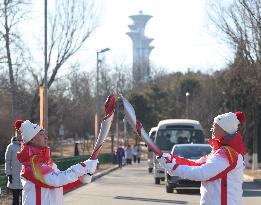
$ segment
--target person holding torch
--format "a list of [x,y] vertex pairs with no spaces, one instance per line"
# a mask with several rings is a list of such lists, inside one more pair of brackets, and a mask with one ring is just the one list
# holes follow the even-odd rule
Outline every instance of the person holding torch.
[[238,126],[244,122],[245,118],[244,113],[240,112],[234,113],[230,112],[219,115],[215,118],[211,129],[212,135],[210,142],[212,146],[212,152],[208,155],[196,161],[189,160],[178,156],[165,153],[158,159],[161,165],[165,167],[166,171],[172,176],[177,176],[188,179],[197,181],[201,181],[200,191],[201,195],[200,204],[203,205],[242,205],[242,198],[243,190],[242,190],[244,163],[244,155],[246,154],[245,147],[241,134],[238,130]]
[[64,171],[60,171],[52,160],[50,154],[50,149],[47,145],[47,137],[43,129],[38,125],[26,120],[21,123],[20,127],[17,127],[21,132],[23,140],[21,151],[17,155],[18,160],[22,163],[21,179],[23,187],[23,205],[63,205],[63,185],[65,185],[76,181],[82,176],[87,174],[91,175],[95,172],[98,160],[91,160],[89,159],[83,162],[74,165]]

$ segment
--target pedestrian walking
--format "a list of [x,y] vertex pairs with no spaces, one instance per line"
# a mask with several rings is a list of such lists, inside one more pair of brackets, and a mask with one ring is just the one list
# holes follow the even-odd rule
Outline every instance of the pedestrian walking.
[[135,163],[137,159],[138,164],[139,162],[140,164],[141,154],[141,148],[140,144],[136,144],[134,148],[135,152],[134,150],[135,154],[135,159],[136,157]]
[[176,156],[177,155],[164,154],[159,159],[160,164],[165,167],[168,173],[172,176],[177,176],[188,179],[197,181],[201,181],[201,186],[200,191],[201,195],[200,204],[203,205],[242,205],[242,196],[243,192],[242,188],[244,164],[245,146],[240,133],[238,130],[238,126],[244,122],[245,117],[244,113],[240,112],[233,113],[229,112],[215,117],[211,130],[212,134],[212,139],[209,141],[212,146],[212,152],[208,155],[196,161],[189,160]]
[[131,165],[132,163],[132,149],[130,145],[128,143],[126,150],[126,164],[129,165],[127,164]]
[[21,120],[17,120],[14,124],[15,132],[15,136],[11,138],[11,143],[7,146],[5,154],[5,174],[7,175],[8,179],[7,186],[12,192],[13,197],[12,201],[12,205],[17,205],[21,204],[22,198],[22,185],[20,177],[20,174],[22,166],[20,162],[18,161],[17,156],[17,152],[19,152],[21,148],[21,141],[22,139],[20,131],[16,129],[22,122]]
[[117,149],[116,153],[118,165],[119,168],[122,168],[123,164],[123,159],[125,156],[125,152],[122,146],[120,145]]
[[133,157],[133,162],[136,163],[137,159],[137,152],[135,147],[137,146],[133,146],[133,147],[132,151],[133,149],[132,153]]
[[21,132],[24,143],[22,144],[21,151],[17,154],[18,160],[22,163],[22,167],[21,176],[23,187],[23,205],[63,205],[63,186],[76,181],[81,177],[83,182],[90,182],[92,177],[91,175],[95,172],[97,164],[97,160],[88,160],[74,165],[64,171],[60,171],[52,160],[50,154],[50,149],[47,145],[47,137],[43,129],[39,125],[31,123],[28,119],[27,121],[22,122],[20,127],[18,128]]

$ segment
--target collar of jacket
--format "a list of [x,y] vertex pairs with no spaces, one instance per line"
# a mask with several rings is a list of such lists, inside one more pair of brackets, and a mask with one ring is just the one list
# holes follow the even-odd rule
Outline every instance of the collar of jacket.
[[48,164],[52,161],[51,159],[50,152],[50,148],[48,147],[37,147],[23,143],[21,147],[21,151],[17,153],[17,157],[20,162],[23,163],[30,162],[31,158],[36,155],[39,161],[44,162]]
[[212,146],[214,151],[218,150],[221,146],[229,146],[231,147],[243,156],[246,154],[246,150],[245,145],[243,141],[242,137],[239,131],[238,131],[234,134],[225,136],[224,138],[220,139],[211,139],[209,140],[209,144]]

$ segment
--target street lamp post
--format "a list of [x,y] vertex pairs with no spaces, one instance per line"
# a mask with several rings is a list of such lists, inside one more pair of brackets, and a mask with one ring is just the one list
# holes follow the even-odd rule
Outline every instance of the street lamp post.
[[[97,71],[96,76],[96,105],[95,122],[95,136],[97,139],[98,135],[98,131],[99,117],[99,72],[100,64],[101,60],[99,58],[99,54],[102,53],[106,52],[110,50],[109,48],[106,48],[101,50],[96,53],[97,54],[96,58],[97,56],[96,73]],[[95,140],[94,141],[95,143]]]
[[189,112],[189,99],[190,93],[188,92],[186,92],[186,117],[188,120]]
[[127,123],[124,117],[123,121],[124,131],[124,142],[125,144],[129,144],[129,142],[127,132]]
[[[116,106],[116,133],[117,143],[117,147],[119,147],[119,104],[117,101]],[[117,81],[116,89],[116,93],[118,93],[119,85],[119,81]]]

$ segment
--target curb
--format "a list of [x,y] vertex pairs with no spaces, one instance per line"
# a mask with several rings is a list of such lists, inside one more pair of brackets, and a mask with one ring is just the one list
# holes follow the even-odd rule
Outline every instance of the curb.
[[261,179],[256,179],[253,177],[249,175],[245,174],[243,175],[244,179],[244,180],[249,181],[251,181],[259,184],[260,186],[261,184]]

